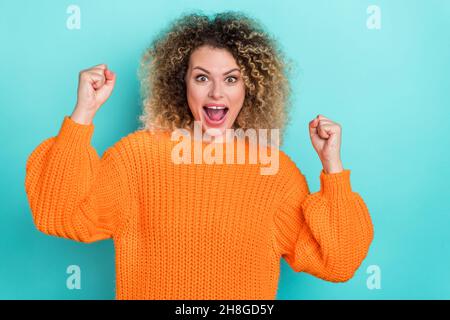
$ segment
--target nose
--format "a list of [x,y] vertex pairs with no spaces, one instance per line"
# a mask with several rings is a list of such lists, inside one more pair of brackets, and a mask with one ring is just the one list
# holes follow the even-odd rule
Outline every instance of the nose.
[[214,83],[211,86],[208,96],[215,99],[220,99],[223,97],[222,88],[220,84]]

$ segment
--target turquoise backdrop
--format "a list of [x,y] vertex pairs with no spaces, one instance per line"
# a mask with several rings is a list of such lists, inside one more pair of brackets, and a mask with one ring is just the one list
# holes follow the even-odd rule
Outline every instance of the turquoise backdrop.
[[[141,55],[155,34],[182,13],[197,10],[208,14],[228,10],[240,10],[261,21],[269,32],[277,38],[282,48],[295,62],[293,119],[283,148],[295,161],[306,177],[312,192],[319,190],[320,162],[309,140],[308,122],[320,113],[342,125],[342,156],[344,167],[350,169],[352,186],[366,201],[375,227],[375,237],[367,257],[353,278],[345,283],[333,284],[303,273],[294,273],[283,259],[277,299],[450,299],[450,144],[449,140],[450,124],[450,1],[317,0],[313,1],[286,0],[168,1],[18,1],[0,1],[0,111],[1,127],[0,278],[0,299],[113,299],[115,286],[114,248],[112,240],[86,244],[45,235],[37,230],[33,223],[24,187],[26,161],[32,150],[46,138],[56,135],[65,115],[70,115],[75,104],[79,70],[104,62],[119,75],[114,93],[94,118],[95,131],[92,143],[100,155],[122,137],[136,129],[141,110],[137,72]],[[70,290],[66,285],[70,264],[81,268],[81,288]],[[72,4],[80,9],[80,29],[69,29],[66,22],[72,14],[66,10]],[[381,286],[371,286],[375,276]],[[380,14],[375,18],[372,5]]]

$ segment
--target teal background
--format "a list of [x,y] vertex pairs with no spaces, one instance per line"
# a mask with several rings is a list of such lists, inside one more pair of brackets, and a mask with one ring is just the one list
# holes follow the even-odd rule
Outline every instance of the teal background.
[[[0,299],[113,299],[115,286],[114,248],[112,240],[86,244],[45,235],[35,229],[24,189],[25,163],[32,150],[46,138],[56,135],[65,115],[70,115],[75,104],[79,71],[104,62],[119,75],[114,93],[94,118],[95,131],[92,143],[100,155],[123,136],[137,129],[140,110],[139,83],[136,75],[140,57],[154,35],[185,10],[199,9],[208,14],[225,10],[240,10],[260,20],[279,41],[282,48],[295,62],[293,119],[283,148],[295,161],[306,177],[312,192],[319,190],[320,162],[309,140],[307,123],[320,113],[342,125],[342,159],[345,167],[351,170],[352,187],[367,203],[375,228],[375,237],[368,255],[353,279],[345,283],[333,284],[304,273],[294,273],[283,259],[277,299],[450,299],[450,232],[449,170],[450,70],[450,1],[365,1],[361,0],[333,1],[233,1],[48,1],[10,1],[0,1],[0,94],[1,144]],[[66,268],[73,264],[81,267],[81,290],[66,289]],[[72,3],[81,8],[81,30],[66,29],[67,8]],[[381,8],[381,30],[370,30],[366,27],[367,7],[373,4]],[[381,268],[381,290],[368,290],[366,268],[375,264]]]

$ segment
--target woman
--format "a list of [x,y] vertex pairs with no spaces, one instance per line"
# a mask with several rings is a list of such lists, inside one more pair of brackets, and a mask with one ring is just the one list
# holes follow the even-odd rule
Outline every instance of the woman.
[[275,174],[264,175],[259,172],[260,165],[228,163],[174,163],[172,155],[177,142],[172,139],[174,130],[183,129],[193,133],[195,123],[200,123],[204,137],[218,139],[199,145],[202,151],[212,145],[236,146],[239,138],[231,141],[223,139],[230,129],[283,129],[286,124],[289,89],[287,78],[287,65],[275,43],[255,21],[241,14],[229,12],[216,15],[212,18],[195,14],[183,16],[175,22],[153,42],[143,58],[141,73],[144,97],[143,127],[121,139],[100,157],[90,143],[94,128],[92,121],[99,108],[110,97],[117,76],[103,64],[80,72],[77,104],[70,117],[65,117],[58,135],[42,142],[32,153],[27,162],[25,186],[36,228],[47,234],[88,243],[109,238],[113,238],[116,252],[116,299],[275,299],[282,256],[296,272],[306,272],[327,281],[342,282],[351,279],[366,256],[373,237],[373,227],[367,207],[361,197],[351,189],[349,169],[343,169],[340,157],[341,126],[333,121],[320,115],[309,123],[311,141],[323,165],[320,175],[320,192],[310,194],[305,177],[285,153],[279,151],[279,168]]

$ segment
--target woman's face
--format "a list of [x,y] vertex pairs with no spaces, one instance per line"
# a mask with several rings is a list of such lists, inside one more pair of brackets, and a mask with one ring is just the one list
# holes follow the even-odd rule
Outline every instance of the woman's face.
[[217,138],[223,138],[227,128],[231,128],[243,105],[245,96],[245,86],[240,71],[240,69],[231,53],[225,49],[219,49],[206,46],[201,46],[192,52],[190,57],[189,64],[185,79],[188,105],[196,121],[201,121],[203,131],[210,129],[217,129],[215,130],[209,130],[208,134]]

